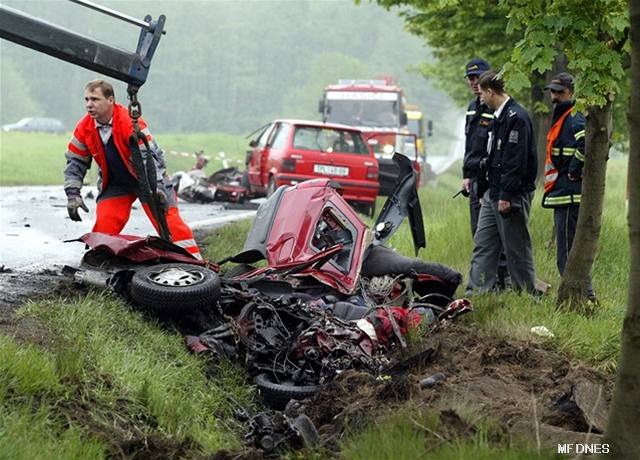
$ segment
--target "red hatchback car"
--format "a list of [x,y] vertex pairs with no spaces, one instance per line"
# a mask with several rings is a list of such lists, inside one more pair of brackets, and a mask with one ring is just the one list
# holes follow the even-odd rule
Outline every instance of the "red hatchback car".
[[294,185],[310,179],[323,178],[332,179],[340,185],[342,196],[353,205],[372,217],[375,212],[375,201],[379,191],[378,174],[378,163],[372,151],[364,140],[359,129],[343,125],[300,120],[283,119],[270,122],[250,144],[251,149],[248,153],[245,184],[253,195],[263,195],[271,196],[280,185]]

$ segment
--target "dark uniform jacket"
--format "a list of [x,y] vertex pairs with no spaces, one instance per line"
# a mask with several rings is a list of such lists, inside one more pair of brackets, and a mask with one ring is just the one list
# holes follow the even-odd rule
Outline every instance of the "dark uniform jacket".
[[469,105],[466,113],[465,132],[465,150],[463,162],[463,178],[477,179],[480,173],[480,163],[487,155],[487,140],[491,122],[493,119],[493,110],[476,98]]
[[[552,189],[544,195],[542,206],[549,208],[563,207],[579,204],[581,198],[582,172],[585,156],[585,118],[581,112],[573,112],[565,118],[559,135],[553,144],[551,159],[558,173],[557,179]],[[568,109],[574,106],[575,101],[568,101],[556,105],[553,115],[552,124],[556,122]],[[569,180],[568,173],[579,179],[576,181]]]
[[490,196],[491,200],[501,200],[510,201],[514,198],[534,190],[537,171],[537,155],[535,138],[532,123],[526,110],[511,97],[498,117],[493,119],[491,149],[489,157],[488,182]]

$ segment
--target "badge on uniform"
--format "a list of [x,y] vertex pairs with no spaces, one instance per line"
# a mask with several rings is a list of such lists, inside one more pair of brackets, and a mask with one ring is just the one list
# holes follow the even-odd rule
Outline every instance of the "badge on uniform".
[[519,131],[515,130],[511,130],[509,134],[508,142],[511,143],[518,143],[519,135]]
[[483,126],[489,126],[490,122],[489,120],[481,119],[479,122],[480,125]]

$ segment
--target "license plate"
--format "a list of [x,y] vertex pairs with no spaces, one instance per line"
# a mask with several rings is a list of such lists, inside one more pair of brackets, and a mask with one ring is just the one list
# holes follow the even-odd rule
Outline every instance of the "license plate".
[[349,176],[349,168],[345,167],[326,165],[318,164],[314,164],[314,173],[318,174],[336,176]]

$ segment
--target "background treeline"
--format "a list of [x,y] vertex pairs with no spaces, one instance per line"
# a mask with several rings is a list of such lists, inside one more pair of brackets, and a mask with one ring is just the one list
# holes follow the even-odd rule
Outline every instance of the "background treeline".
[[[430,57],[421,40],[404,32],[402,19],[373,4],[354,5],[352,1],[166,1],[144,2],[103,0],[101,4],[135,17],[166,15],[168,33],[162,38],[147,82],[140,92],[144,115],[158,132],[214,132],[247,133],[276,117],[318,118],[317,104],[324,86],[341,78],[374,78],[383,75],[393,75],[405,89],[409,101],[420,105],[428,118],[434,120],[437,134],[447,137],[456,127],[448,118],[455,117],[457,109],[451,99],[411,69]],[[42,115],[60,117],[70,129],[83,111],[82,86],[97,74],[0,39],[1,64],[0,121],[5,124],[25,116]],[[3,4],[131,51],[137,42],[138,28],[67,1],[3,0]],[[118,83],[116,87],[118,102],[125,103],[125,85]]]

